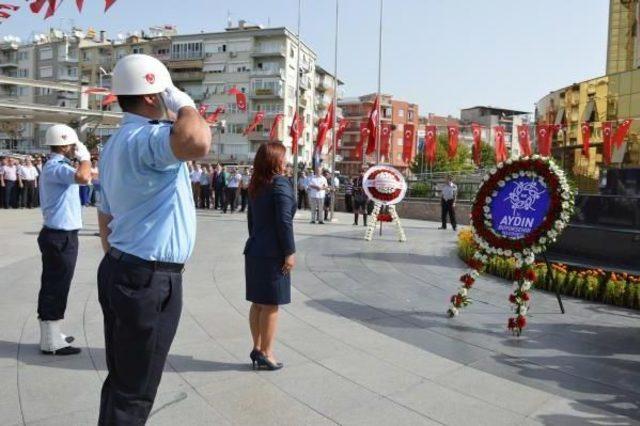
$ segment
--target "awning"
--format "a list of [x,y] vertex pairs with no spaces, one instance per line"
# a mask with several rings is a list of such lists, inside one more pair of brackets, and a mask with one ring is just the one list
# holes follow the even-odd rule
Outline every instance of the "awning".
[[218,63],[214,64],[208,64],[204,65],[203,70],[205,73],[208,72],[224,72],[225,68],[225,64],[223,63]]
[[118,125],[122,117],[122,113],[74,108],[37,104],[20,103],[8,101],[0,101],[0,120],[5,121],[9,121],[57,123],[68,123],[77,121],[83,124],[91,122],[98,123],[105,125]]
[[557,125],[562,124],[565,122],[566,122],[565,117],[565,109],[564,107],[560,107],[556,114],[555,121],[556,126]]
[[583,116],[583,122],[589,122],[594,121],[595,118],[596,108],[594,99],[590,99],[587,104],[584,111]]

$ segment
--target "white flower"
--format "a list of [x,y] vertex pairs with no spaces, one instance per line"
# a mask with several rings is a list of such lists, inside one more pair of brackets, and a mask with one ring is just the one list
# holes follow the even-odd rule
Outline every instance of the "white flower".
[[492,202],[492,198],[490,197],[486,197],[485,200],[486,203],[489,204]]
[[525,176],[525,172],[521,170],[520,172],[519,170],[519,175],[521,176]]
[[490,212],[490,208],[488,206],[484,206],[483,209],[484,212],[486,213]]
[[496,173],[497,172],[497,168],[495,167],[494,167],[490,170],[490,174],[492,174],[492,175]]
[[449,310],[449,311],[452,316],[457,316],[459,312],[459,311],[455,306],[451,306]]
[[483,177],[484,182],[485,181],[488,181],[490,178],[491,177],[487,174],[486,173]]
[[547,241],[546,237],[541,237],[539,240],[539,241],[541,244],[545,244]]
[[520,252],[516,252],[515,251],[514,256],[516,259],[521,259],[522,256]]
[[517,258],[516,261],[516,266],[517,268],[521,268],[523,265],[523,260],[519,258]]
[[473,270],[470,274],[473,278],[478,278],[480,274],[477,270]]
[[505,182],[504,180],[500,180],[498,183],[498,184],[500,187],[504,187],[505,186]]
[[528,309],[527,308],[525,305],[520,305],[518,314],[525,316],[523,315],[526,315]]
[[568,201],[564,201],[563,203],[562,201],[561,207],[562,205],[562,209],[568,209],[569,207],[569,203]]
[[497,191],[493,191],[492,193],[492,197],[496,197],[498,194],[498,192]]
[[497,163],[497,168],[500,169],[502,168],[504,164],[502,162],[498,164]]
[[525,264],[529,265],[534,263],[535,259],[535,257],[533,253],[531,253],[527,255],[524,260]]
[[510,257],[512,256],[512,251],[510,250],[505,250],[504,253],[505,256]]
[[506,181],[504,182],[507,182],[511,180],[511,177],[509,176],[505,176],[504,180]]
[[503,254],[503,250],[502,248],[498,248],[497,251],[498,254],[501,255]]
[[531,288],[532,284],[532,282],[527,280],[524,280],[520,288],[523,291],[527,291]]
[[462,287],[459,291],[458,293],[459,295],[464,297],[467,296],[468,292],[466,288]]
[[513,163],[513,160],[510,158],[506,160],[505,163],[509,165]]
[[563,199],[568,200],[570,199],[570,194],[567,192],[563,192],[561,196],[562,196]]
[[513,175],[511,175],[514,179],[519,177],[519,173],[515,172],[513,173],[511,174]]

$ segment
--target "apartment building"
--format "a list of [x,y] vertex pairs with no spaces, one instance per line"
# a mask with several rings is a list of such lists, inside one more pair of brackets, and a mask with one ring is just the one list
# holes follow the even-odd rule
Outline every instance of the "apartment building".
[[[315,66],[315,83],[314,120],[315,128],[312,138],[314,144],[317,139],[318,126],[319,122],[325,118],[329,108],[335,96],[341,99],[342,94],[339,88],[343,83],[332,74],[319,65]],[[323,150],[319,159],[328,164],[329,160],[329,149],[332,145],[333,141],[333,133],[328,131]],[[340,108],[338,108],[337,117],[342,115]]]
[[[357,159],[356,149],[360,140],[360,123],[366,123],[376,97],[376,93],[354,98],[346,98],[339,101],[339,105],[345,118],[349,120],[350,124],[344,134],[339,152],[341,159],[338,166],[341,174],[353,176],[358,174],[361,164],[376,161],[376,154],[368,155],[364,154],[361,159]],[[404,101],[393,99],[392,95],[381,94],[381,124],[387,123],[392,125],[389,157],[382,160],[404,172],[408,171],[410,164],[402,160],[404,125],[409,123],[415,126],[416,131],[418,131],[419,114],[418,105]],[[415,157],[417,150],[417,144],[414,140],[411,157]]]
[[461,133],[463,140],[471,144],[473,140],[472,132],[470,126],[473,122],[482,125],[482,140],[492,146],[494,145],[495,135],[495,126],[503,126],[505,130],[505,143],[512,157],[519,157],[520,151],[517,135],[517,126],[523,124],[528,124],[531,120],[530,113],[511,109],[486,106],[475,106],[470,108],[462,109],[460,122],[463,127],[463,131]]

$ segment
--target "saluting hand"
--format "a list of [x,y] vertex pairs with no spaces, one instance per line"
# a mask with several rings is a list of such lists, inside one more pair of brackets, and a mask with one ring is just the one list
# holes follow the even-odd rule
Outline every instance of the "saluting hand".
[[162,93],[162,97],[166,106],[167,110],[177,116],[181,108],[187,107],[191,107],[196,109],[195,103],[191,97],[186,93],[178,89],[175,86],[171,86]]
[[283,274],[287,275],[295,267],[296,263],[295,255],[291,253],[291,255],[285,257],[284,263],[282,269]]

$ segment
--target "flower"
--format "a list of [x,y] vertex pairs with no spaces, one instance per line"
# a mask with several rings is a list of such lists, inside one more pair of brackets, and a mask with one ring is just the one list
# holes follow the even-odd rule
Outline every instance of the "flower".
[[530,297],[528,293],[524,292],[521,295],[521,299],[526,302],[528,302],[530,299]]
[[515,329],[516,327],[516,319],[514,318],[509,318],[508,321],[508,329],[511,330]]
[[515,322],[517,327],[518,328],[522,329],[526,327],[527,322],[525,316],[521,315],[520,315],[516,318]]
[[515,304],[517,302],[517,298],[515,294],[510,294],[509,298],[509,302],[513,304]]
[[524,276],[526,279],[527,280],[532,282],[536,280],[537,278],[535,271],[533,269],[529,269],[525,272]]

